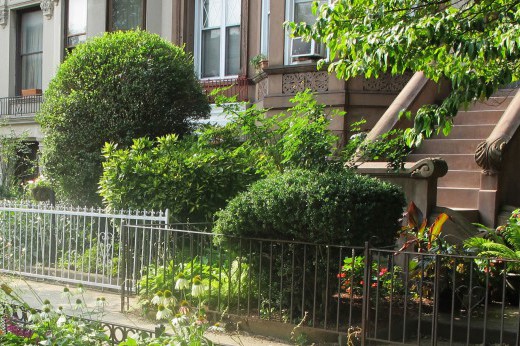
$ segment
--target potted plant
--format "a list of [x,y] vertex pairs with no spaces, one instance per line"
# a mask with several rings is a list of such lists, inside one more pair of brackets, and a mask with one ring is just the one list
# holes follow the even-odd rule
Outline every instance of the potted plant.
[[250,59],[250,61],[251,65],[255,68],[258,73],[268,67],[268,61],[266,56],[262,54],[258,54]]

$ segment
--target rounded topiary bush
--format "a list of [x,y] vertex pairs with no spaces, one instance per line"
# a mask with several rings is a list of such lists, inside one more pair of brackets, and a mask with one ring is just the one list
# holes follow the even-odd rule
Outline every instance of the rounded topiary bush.
[[398,220],[402,213],[405,202],[403,193],[399,187],[370,177],[358,175],[351,171],[342,169],[335,169],[322,172],[307,170],[292,170],[256,182],[246,191],[238,195],[230,201],[225,209],[218,212],[214,232],[225,235],[278,239],[286,239],[326,244],[351,245],[361,245],[369,239],[375,245],[392,245],[399,226]]
[[125,146],[132,145],[132,139],[145,136],[155,137],[173,133],[182,135],[190,131],[192,120],[207,116],[210,110],[207,99],[194,72],[192,57],[184,52],[182,48],[174,46],[157,35],[142,31],[108,33],[101,37],[94,38],[75,48],[60,67],[45,94],[45,100],[37,119],[45,133],[43,158],[46,174],[52,181],[61,197],[77,203],[95,204],[100,201],[96,192],[102,170],[101,161],[101,149],[106,141]]

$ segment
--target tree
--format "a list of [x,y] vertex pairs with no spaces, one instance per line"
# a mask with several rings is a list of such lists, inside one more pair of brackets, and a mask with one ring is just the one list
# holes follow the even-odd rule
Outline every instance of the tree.
[[452,119],[461,105],[466,105],[473,100],[488,98],[498,87],[518,80],[520,71],[520,6],[517,0],[427,0],[338,0],[329,5],[314,4],[313,9],[318,17],[314,25],[288,23],[295,35],[324,42],[330,50],[331,61],[321,60],[319,66],[329,62],[328,72],[335,72],[339,78],[347,79],[355,76],[376,77],[386,72],[400,74],[408,70],[424,72],[427,77],[437,82],[446,79],[451,83],[451,94],[439,105],[425,105],[416,114],[414,127],[405,133],[408,144],[420,144],[421,140],[436,131],[442,130],[447,134],[451,128]]
[[176,47],[154,34],[139,30],[105,34],[75,48],[60,67],[45,94],[45,100],[37,119],[45,133],[43,159],[46,174],[54,184],[60,197],[76,203],[97,204],[101,200],[96,192],[102,169],[101,150],[105,142],[112,142],[124,147],[131,145],[134,138],[145,136],[157,137],[172,133],[181,135],[189,133],[192,127],[192,120],[207,116],[210,109],[207,100],[195,75],[192,57],[184,52],[181,47]]

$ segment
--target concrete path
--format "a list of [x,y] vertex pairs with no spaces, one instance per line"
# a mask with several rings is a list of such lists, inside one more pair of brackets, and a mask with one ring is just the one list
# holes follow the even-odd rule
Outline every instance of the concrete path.
[[[6,283],[18,293],[28,305],[34,308],[41,308],[43,300],[48,299],[54,307],[62,306],[65,312],[70,315],[78,314],[72,308],[77,298],[81,298],[91,310],[95,307],[97,298],[105,297],[106,304],[102,313],[94,313],[89,316],[93,319],[100,319],[107,322],[129,326],[153,331],[156,325],[154,321],[145,318],[141,315],[137,299],[134,297],[130,298],[130,308],[128,312],[120,313],[121,302],[119,294],[111,292],[104,292],[93,290],[89,288],[82,294],[77,294],[70,298],[71,303],[63,293],[64,287],[68,287],[73,293],[77,292],[76,286],[57,283],[53,283],[28,280],[17,277],[7,276],[0,273],[0,284]],[[228,334],[214,334],[212,333],[207,335],[209,339],[221,345],[231,346],[240,345],[251,345],[276,346],[291,345],[290,343],[286,343],[259,336]]]

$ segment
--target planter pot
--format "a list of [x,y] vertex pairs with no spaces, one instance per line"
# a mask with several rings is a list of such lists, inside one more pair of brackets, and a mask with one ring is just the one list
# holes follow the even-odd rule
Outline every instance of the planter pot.
[[21,90],[22,96],[29,96],[40,95],[42,94],[42,90],[40,89],[23,89]]
[[268,60],[261,60],[259,66],[261,70],[263,70],[267,68],[268,66]]

